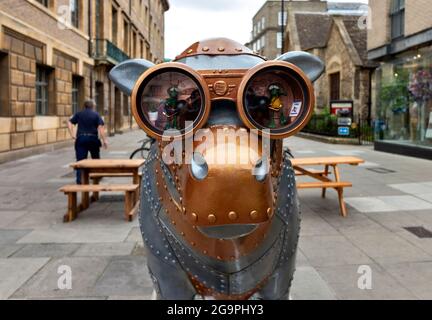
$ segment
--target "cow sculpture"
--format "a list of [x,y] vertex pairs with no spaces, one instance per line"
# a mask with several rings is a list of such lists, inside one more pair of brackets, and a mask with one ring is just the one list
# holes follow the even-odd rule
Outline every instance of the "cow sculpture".
[[118,65],[110,72],[110,78],[123,92],[131,96],[132,112],[137,123],[149,136],[155,139],[143,169],[139,220],[147,255],[148,267],[158,299],[288,299],[294,272],[300,224],[300,216],[294,172],[290,161],[283,149],[283,139],[295,134],[307,124],[314,110],[314,95],[312,82],[318,79],[325,69],[319,58],[304,52],[289,52],[272,61],[268,61],[237,42],[222,37],[194,43],[172,62],[155,65],[146,60],[129,60]]

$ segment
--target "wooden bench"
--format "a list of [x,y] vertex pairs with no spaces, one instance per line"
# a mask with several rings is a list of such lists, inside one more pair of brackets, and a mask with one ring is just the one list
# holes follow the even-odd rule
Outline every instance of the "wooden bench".
[[78,207],[77,202],[77,192],[85,192],[89,193],[92,192],[96,193],[103,192],[125,192],[125,219],[130,222],[132,221],[134,216],[138,209],[139,205],[139,201],[135,201],[135,197],[136,193],[139,188],[139,184],[135,184],[131,185],[66,185],[59,190],[68,196],[68,209],[67,213],[64,217],[64,222],[70,222],[76,219],[79,212],[87,208],[83,208],[83,206]]
[[[297,189],[322,189],[322,197],[325,198],[327,189],[335,189],[338,194],[340,210],[343,217],[347,217],[347,211],[343,196],[344,188],[351,187],[354,185],[349,182],[345,182],[341,181],[338,165],[343,165],[343,164],[355,166],[365,162],[364,160],[354,157],[321,157],[317,158],[297,158],[291,160],[297,177],[303,176],[317,180],[314,182],[297,182]],[[318,170],[305,167],[308,166],[324,166],[324,170]],[[329,176],[333,174],[335,179],[333,181]],[[334,172],[329,172],[331,167]]]
[[[101,172],[99,173],[92,173],[89,175],[90,179],[94,185],[99,185],[103,178],[129,178],[133,177],[133,173],[128,172],[118,173],[113,173]],[[99,192],[93,192],[92,196],[90,198],[92,202],[95,202],[99,200]],[[141,185],[141,178],[140,180],[139,179]],[[138,175],[141,177],[141,174]]]

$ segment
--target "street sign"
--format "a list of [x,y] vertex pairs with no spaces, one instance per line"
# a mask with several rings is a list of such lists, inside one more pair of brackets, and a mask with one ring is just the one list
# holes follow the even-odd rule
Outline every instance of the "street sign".
[[338,130],[338,135],[341,136],[349,136],[350,134],[350,128],[348,127],[339,127]]
[[348,117],[340,117],[342,118],[338,118],[338,126],[351,126],[352,124],[352,119]]

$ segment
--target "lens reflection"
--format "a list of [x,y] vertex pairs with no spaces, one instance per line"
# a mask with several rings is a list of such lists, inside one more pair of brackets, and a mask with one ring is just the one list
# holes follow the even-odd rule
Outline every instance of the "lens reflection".
[[160,133],[166,130],[179,130],[183,132],[186,128],[185,126],[196,122],[200,115],[203,108],[203,99],[202,94],[197,84],[191,77],[179,72],[165,72],[153,77],[147,84],[142,92],[141,109],[146,121],[155,132]]

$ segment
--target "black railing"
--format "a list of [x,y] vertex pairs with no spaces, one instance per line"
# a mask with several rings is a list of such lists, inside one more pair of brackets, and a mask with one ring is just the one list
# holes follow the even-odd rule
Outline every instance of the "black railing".
[[329,137],[335,137],[343,139],[354,139],[358,140],[358,143],[362,145],[367,144],[372,144],[374,141],[374,130],[367,120],[362,120],[360,116],[358,121],[350,126],[349,135],[343,136],[339,136],[339,131],[338,120],[336,116],[332,115],[314,115],[311,119],[307,126],[302,130],[302,132],[314,134]]
[[110,41],[106,39],[94,39],[93,42],[93,48],[92,52],[93,54],[93,58],[97,60],[105,60],[110,62],[114,64],[120,63],[124,61],[129,59],[129,56],[120,49]]

